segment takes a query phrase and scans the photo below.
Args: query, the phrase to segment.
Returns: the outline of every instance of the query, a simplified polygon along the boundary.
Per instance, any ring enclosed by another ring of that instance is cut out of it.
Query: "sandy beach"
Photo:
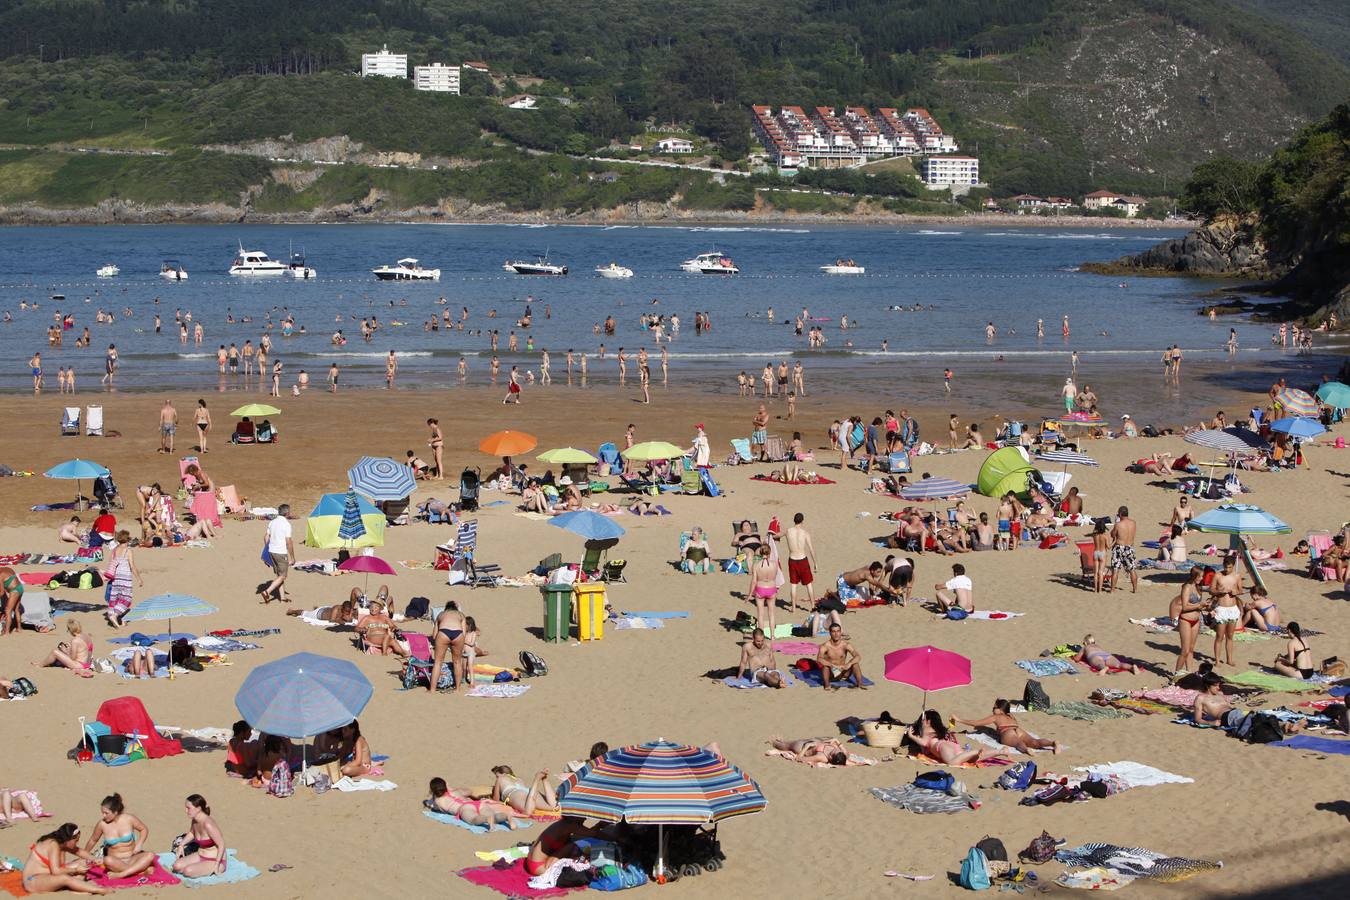
[[[973,683],[928,697],[943,717],[982,718],[998,696],[1020,700],[1028,674],[1014,663],[1092,632],[1104,648],[1170,671],[1178,637],[1147,632],[1128,619],[1165,615],[1182,579],[1176,572],[1142,572],[1138,593],[1085,591],[1074,548],[965,554],[977,606],[1025,613],[1006,621],[947,621],[915,605],[850,611],[844,621],[872,690],[731,690],[703,674],[738,662],[740,636],[721,623],[744,609],[747,575],[684,575],[673,566],[680,532],[701,524],[717,557],[727,556],[731,522],[804,514],[818,554],[817,586],[888,553],[869,541],[893,530],[877,516],[905,504],[867,491],[869,476],[837,469],[838,453],[818,450],[816,469],[837,484],[792,486],[750,480],[768,465],[716,468],[723,497],[667,495],[670,516],[620,516],[627,582],[608,588],[615,610],[688,610],[657,631],[608,630],[598,643],[545,645],[538,589],[446,587],[444,572],[403,568],[387,580],[400,611],[419,594],[438,608],[451,598],[478,621],[489,663],[513,666],[521,649],[544,657],[550,673],[511,700],[402,691],[394,659],[359,654],[349,636],[309,626],[256,599],[265,522],[230,519],[209,548],[138,549],[139,599],[171,590],[201,596],[220,612],[174,625],[195,634],[229,628],[282,630],[203,672],[143,682],[30,667],[65,635],[25,632],[0,639],[0,678],[31,677],[40,693],[20,702],[0,702],[5,748],[3,786],[38,791],[52,826],[72,820],[88,835],[103,796],[117,790],[150,830],[149,849],[163,850],[186,827],[182,798],[205,795],[229,847],[263,874],[237,886],[237,897],[405,895],[495,896],[453,875],[482,852],[533,839],[541,828],[477,835],[424,818],[420,805],[432,776],[456,785],[488,784],[492,765],[509,764],[524,778],[583,756],[592,743],[713,742],[758,782],[769,802],[765,812],[721,824],[726,867],[661,888],[677,897],[869,897],[948,894],[967,848],[989,833],[1015,854],[1044,830],[1069,843],[1106,842],[1225,864],[1180,885],[1136,881],[1129,896],[1344,896],[1350,874],[1340,849],[1350,811],[1344,758],[1310,751],[1249,745],[1218,733],[1170,724],[1166,714],[1084,722],[1037,712],[1017,716],[1027,730],[1067,745],[1060,755],[1037,754],[1042,773],[1129,759],[1193,779],[1081,803],[1022,808],[1018,795],[990,788],[1001,769],[957,770],[982,807],[953,815],[918,815],[875,800],[867,788],[903,785],[931,766],[854,744],[875,766],[821,770],[764,755],[769,737],[835,735],[837,719],[889,712],[909,722],[921,711],[921,692],[882,678],[882,656],[896,648],[932,644],[973,659]],[[402,457],[411,448],[427,459],[425,418],[435,415],[445,430],[447,481],[423,482],[413,500],[457,499],[459,471],[497,462],[476,449],[485,434],[508,427],[538,435],[538,449],[619,442],[631,421],[639,439],[689,445],[696,423],[705,423],[717,463],[750,428],[752,402],[671,390],[646,407],[612,390],[528,389],[522,405],[503,407],[499,388],[448,391],[368,390],[280,399],[279,444],[233,447],[225,442],[240,395],[205,394],[217,424],[202,463],[216,484],[234,484],[254,505],[292,504],[299,560],[332,558],[329,551],[300,547],[305,515],[321,493],[345,490],[347,468],[362,454]],[[228,728],[239,717],[232,699],[255,666],[302,650],[354,661],[375,687],[360,723],[396,791],[317,795],[305,788],[283,802],[224,775],[224,752],[194,753],[115,768],[66,761],[80,726],[108,698],[136,695],[159,725]],[[109,465],[133,515],[137,484],[177,485],[177,458],[192,454],[191,412],[198,395],[174,392],[181,420],[174,457],[157,453],[159,393],[103,395],[106,426],[121,437],[59,437],[61,395],[0,397],[0,463],[38,476],[0,479],[0,554],[62,552],[56,530],[72,513],[27,510],[74,496],[72,484],[40,477],[52,465],[77,456]],[[1253,502],[1290,523],[1293,533],[1256,542],[1287,551],[1311,529],[1337,529],[1346,518],[1350,457],[1321,441],[1300,471],[1243,474]],[[1187,450],[1180,437],[1087,442],[1100,468],[1073,468],[1089,514],[1108,515],[1127,504],[1143,539],[1156,539],[1178,496],[1123,468],[1138,456]],[[480,522],[478,558],[519,576],[553,551],[579,562],[582,539],[515,513],[518,496],[484,492]],[[1290,557],[1287,570],[1263,573],[1284,618],[1323,633],[1309,639],[1316,659],[1350,656],[1350,606],[1338,586],[1305,578],[1306,557]],[[869,392],[841,407],[836,396],[800,399],[794,423],[773,419],[768,431],[821,448],[831,419],[851,411],[868,418],[909,404],[929,440],[945,437],[947,408]],[[1042,678],[1052,700],[1083,700],[1095,688],[1145,689],[1164,685],[1162,674],[1081,674]],[[382,559],[430,562],[452,527],[417,524],[389,529]],[[292,605],[308,609],[343,600],[361,576],[292,573]],[[988,450],[916,458],[913,471],[972,482]],[[23,819],[0,833],[0,855],[20,857],[45,829]],[[916,598],[950,577],[951,557],[916,556]],[[1269,663],[1286,642],[1274,639],[1237,643],[1237,672]],[[113,632],[99,613],[77,614],[101,657]],[[1262,710],[1323,696],[1271,693],[1258,697]],[[99,604],[102,592],[62,590],[54,596]],[[995,501],[972,494],[966,506],[995,518]],[[883,877],[887,871],[936,876],[924,884]],[[1044,885],[1065,868],[1053,862],[1034,867]],[[182,891],[174,887],[120,892],[129,897]],[[1208,658],[1214,641],[1202,636],[1196,648]]]

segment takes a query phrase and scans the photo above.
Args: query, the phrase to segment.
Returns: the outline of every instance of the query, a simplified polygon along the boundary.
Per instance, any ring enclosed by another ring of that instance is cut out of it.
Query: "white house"
[[[479,61],[464,61],[462,64],[463,69],[467,72],[486,75],[490,74],[489,66],[485,62]]]
[[[378,53],[362,54],[361,73],[362,77],[380,76],[384,77],[407,78],[408,74],[407,54],[393,53],[388,51],[387,44]]]
[[[1048,205],[1047,201],[1043,198],[1034,195],[1022,194],[1010,198],[1010,202],[1014,203],[1019,209],[1028,210],[1034,210],[1044,207]]]
[[[532,110],[537,107],[537,98],[532,95],[524,94],[519,94],[505,99],[503,102],[507,107],[513,109]]]
[[[673,137],[658,140],[656,147],[658,152],[662,153],[681,154],[688,154],[693,152],[693,145],[692,141],[682,138]]]
[[[922,181],[931,187],[948,187],[954,185],[979,185],[979,162],[977,158],[959,155],[928,156],[921,163],[920,170]]]
[[[1098,210],[1106,208],[1114,208],[1123,211],[1127,217],[1136,217],[1145,202],[1143,198],[1120,195],[1104,190],[1100,190],[1085,195],[1083,203],[1084,208],[1091,210]]]
[[[441,92],[459,95],[460,91],[461,71],[459,66],[448,66],[441,63],[433,63],[429,65],[414,66],[414,89],[421,91]]]

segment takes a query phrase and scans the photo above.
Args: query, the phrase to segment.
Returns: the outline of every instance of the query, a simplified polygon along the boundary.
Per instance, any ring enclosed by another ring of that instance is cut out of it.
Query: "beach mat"
[[[778,690],[751,678],[744,677],[738,678],[734,675],[729,675],[720,680],[727,687],[738,689],[755,689]],[[785,688],[794,686],[797,682],[790,674],[783,670],[778,670],[784,679]]]
[[[1350,755],[1350,740],[1339,740],[1304,734],[1299,734],[1282,741],[1272,743],[1271,746],[1314,751],[1322,753],[1341,755]]]
[[[130,878],[121,878],[113,877],[102,867],[97,866],[90,869],[91,880],[102,887],[110,889],[121,889],[154,886],[167,886],[180,884],[182,880],[164,868],[158,857],[149,871]]]
[[[511,831],[505,824],[497,823],[491,827],[480,825],[471,825],[454,816],[442,812],[424,809],[423,815],[440,823],[453,825],[476,834],[483,834],[492,831]],[[520,828],[528,827],[532,824],[531,820],[521,817],[512,817],[517,819]]]
[[[807,485],[832,485],[837,482],[820,476],[817,481],[804,481],[800,480],[792,481],[784,481],[773,478],[767,475],[752,476],[751,480],[762,482],[767,482],[792,486]]]
[[[260,871],[239,860],[234,849],[229,849],[227,853],[227,863],[225,873],[197,878],[182,878],[180,882],[191,888],[237,883],[250,880],[259,876]],[[158,853],[160,866],[170,869],[174,861],[174,853]]]
[[[1034,659],[1018,660],[1015,664],[1036,677],[1048,677],[1063,674],[1079,674],[1079,670],[1073,662],[1067,659],[1055,657],[1046,657]]]
[[[823,687],[823,679],[821,673],[815,670],[802,671],[798,669],[795,673],[798,680],[809,687]],[[851,689],[855,687],[853,680],[850,678],[833,681],[832,686],[837,685]],[[865,677],[862,684],[868,688],[875,683]]]
[[[1320,691],[1325,685],[1306,681],[1277,674],[1255,670],[1248,670],[1226,678],[1230,683],[1253,686],[1276,692],[1297,692]]]
[[[574,889],[553,888],[545,890],[535,890],[528,886],[529,876],[524,869],[523,862],[516,862],[507,868],[499,869],[492,865],[473,867],[459,870],[456,874],[473,884],[485,887],[511,898],[540,898],[561,896]]]
[[[889,788],[878,787],[870,788],[869,792],[876,798],[889,805],[919,814],[928,814],[937,813],[950,814],[973,811],[970,802],[972,798],[967,795],[951,796],[944,792],[918,787],[912,784],[905,784]]]

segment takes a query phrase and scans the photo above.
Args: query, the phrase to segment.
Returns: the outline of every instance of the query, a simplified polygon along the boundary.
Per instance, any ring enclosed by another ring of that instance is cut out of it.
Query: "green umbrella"
[[[570,465],[590,465],[598,462],[598,458],[587,451],[571,447],[549,449],[537,456],[538,460],[547,464]]]
[[[685,450],[667,442],[657,441],[638,443],[621,454],[626,460],[633,461],[667,460],[685,456]]]
[[[267,404],[251,403],[240,407],[232,412],[230,415],[236,417],[254,417],[279,415],[282,410]]]
[[[1317,398],[1327,405],[1336,409],[1350,409],[1350,386],[1340,382],[1329,382],[1321,385],[1316,394]]]

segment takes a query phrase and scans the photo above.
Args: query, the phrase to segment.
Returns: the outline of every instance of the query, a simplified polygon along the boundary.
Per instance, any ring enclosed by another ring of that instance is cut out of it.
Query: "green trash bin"
[[[544,641],[549,642],[565,642],[569,640],[572,596],[572,587],[569,583],[559,585],[546,585],[541,588],[544,604]]]

